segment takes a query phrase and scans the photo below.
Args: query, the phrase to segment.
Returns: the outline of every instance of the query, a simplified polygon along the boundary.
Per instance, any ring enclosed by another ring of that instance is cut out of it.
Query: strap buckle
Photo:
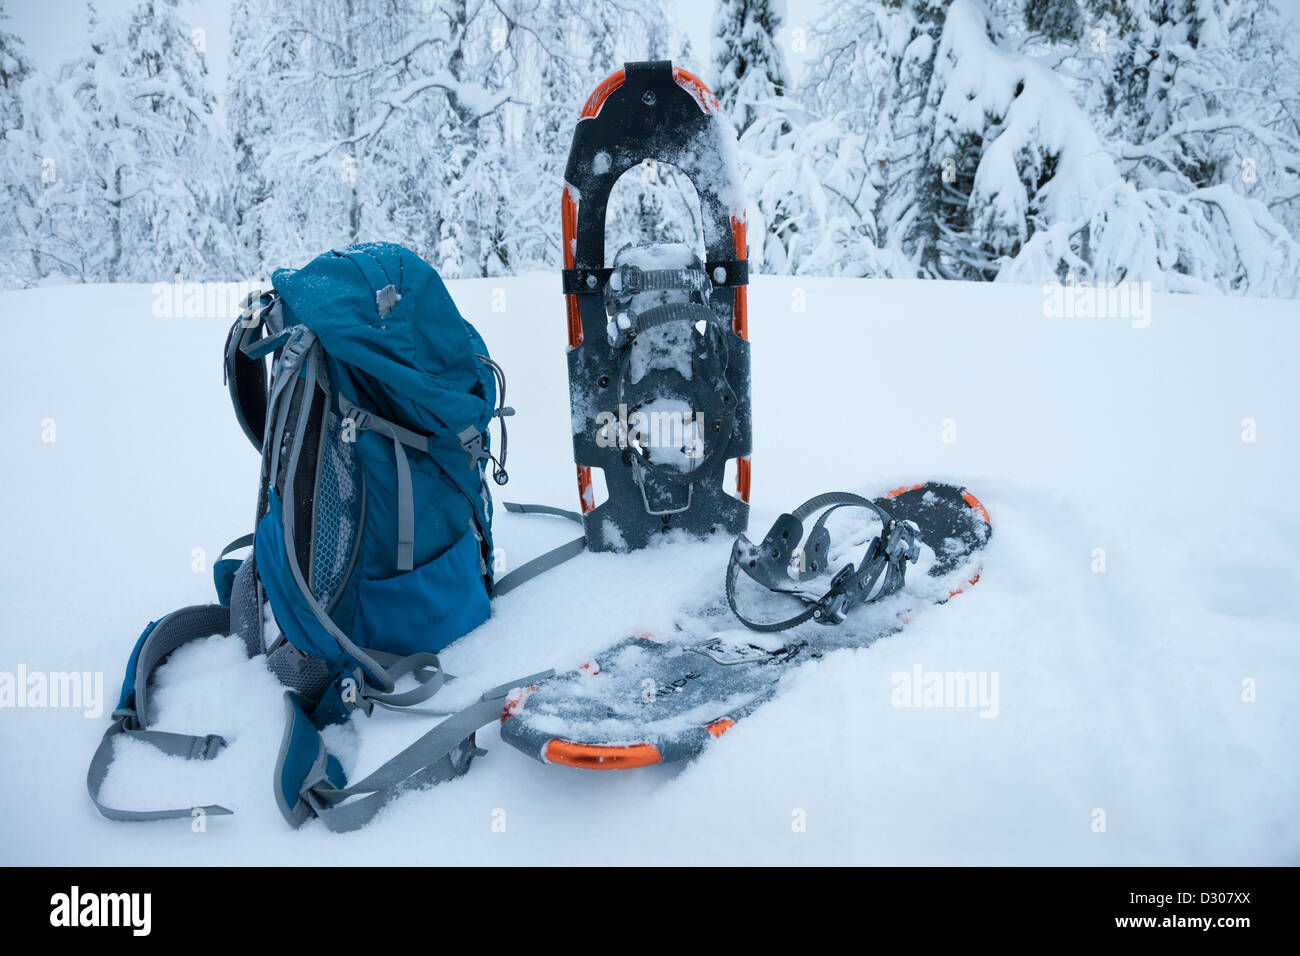
[[[845,607],[847,596],[843,593],[829,594],[813,609],[812,618],[818,623],[830,626],[838,625],[845,620]]]
[[[843,622],[846,616],[848,595],[846,589],[855,579],[855,565],[850,561],[834,577],[827,592],[817,603],[812,612],[812,617],[816,622],[827,625],[837,625]]]
[[[469,468],[473,469],[477,463],[487,456],[485,444],[485,433],[479,431],[472,426],[468,426],[459,433],[457,437],[462,448],[467,454]]]
[[[363,669],[358,665],[346,679],[351,679],[355,685],[355,694],[352,700],[344,698],[340,693],[340,699],[349,716],[358,710],[368,717],[372,716],[374,708],[374,701],[369,698],[366,693],[367,686]]]
[[[219,735],[209,734],[204,737],[195,737],[188,759],[210,760],[219,755],[226,745],[225,739]]]

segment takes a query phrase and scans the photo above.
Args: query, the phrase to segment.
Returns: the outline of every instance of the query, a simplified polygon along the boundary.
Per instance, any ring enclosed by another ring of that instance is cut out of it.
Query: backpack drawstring
[[[505,467],[507,458],[508,436],[505,418],[515,414],[515,409],[505,405],[506,387],[506,380],[504,372],[500,365],[486,354],[476,353],[476,357],[483,361],[492,370],[496,382],[497,396],[497,405],[491,416],[499,421],[500,433],[500,458],[490,452],[486,452],[493,464],[493,481],[499,485],[505,485],[509,479]]]

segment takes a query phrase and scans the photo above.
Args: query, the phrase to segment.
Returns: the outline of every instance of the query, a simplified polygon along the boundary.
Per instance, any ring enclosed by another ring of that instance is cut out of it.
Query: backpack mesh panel
[[[351,565],[360,520],[361,478],[356,458],[355,442],[341,440],[341,419],[332,411],[328,414],[320,462],[319,484],[316,501],[313,566],[312,571],[313,591],[318,600],[328,603],[335,597],[345,581]]]
[[[294,530],[294,543],[297,561],[305,579],[310,581],[311,565],[311,544],[316,485],[315,467],[319,457],[319,444],[322,434],[322,425],[325,413],[326,395],[318,388],[314,388],[303,428],[302,441],[293,476]]]
[[[323,661],[298,652],[290,643],[286,642],[281,644],[268,655],[268,666],[282,683],[302,694],[314,703],[318,701],[330,683],[330,674],[328,665]]]
[[[232,630],[244,638],[250,656],[265,652],[263,628],[262,607],[256,573],[255,555],[250,555],[241,565],[236,574],[231,594],[230,614]]]

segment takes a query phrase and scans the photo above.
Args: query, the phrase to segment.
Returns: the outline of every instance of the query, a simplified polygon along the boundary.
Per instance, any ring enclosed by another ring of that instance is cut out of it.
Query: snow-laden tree
[[[292,45],[274,41],[273,7],[264,0],[235,0],[231,8],[230,40],[224,105],[232,152],[232,187],[233,225],[239,250],[241,269],[250,274],[260,271],[270,260],[267,233],[280,227],[275,218],[277,184],[269,175],[265,164],[283,108],[277,79],[290,69]]]
[[[1095,205],[1106,186],[1119,177],[1087,115],[1049,68],[1037,59],[1011,53],[992,31],[983,10],[968,0],[957,0],[949,8],[939,40],[922,124],[929,130],[928,171],[922,174],[921,213],[934,228],[921,250],[921,262],[928,272],[947,278],[995,278],[1003,260],[1013,258],[1039,224],[1075,220]]]
[[[35,198],[40,188],[41,168],[24,120],[24,87],[33,76],[33,67],[19,38],[4,28],[7,16],[0,5],[0,190],[3,196],[3,205],[0,209],[0,281],[5,285],[21,284],[41,276],[41,263],[34,237],[40,226],[35,207]]]
[[[948,6],[939,0],[848,0],[828,7],[812,36],[819,55],[809,58],[805,76],[782,110],[782,127],[769,118],[755,123],[742,140],[742,160],[753,170],[746,183],[757,200],[757,217],[767,224],[769,235],[763,259],[773,271],[855,275],[914,276],[933,251],[938,231],[938,171],[930,163],[934,124],[926,114],[935,54]]]
[[[940,251],[945,221],[953,216],[955,194],[959,192],[958,179],[969,156],[935,154],[936,120],[932,95],[938,48],[947,24],[948,4],[937,0],[902,0],[889,6],[896,8],[884,28],[882,60],[888,70],[882,79],[889,137],[881,143],[882,187],[878,216],[882,243],[907,259],[913,267],[933,276],[941,273]]]
[[[124,32],[120,27],[96,49],[102,60],[96,71],[111,61],[110,43],[122,37],[125,53],[117,68],[121,92],[129,92],[130,100],[121,102],[117,122],[135,127],[143,169],[130,172],[137,193],[125,211],[129,228],[120,271],[140,280],[181,273],[198,278],[230,279],[237,257],[231,226],[232,219],[229,136],[218,116],[204,55],[193,27],[181,17],[178,0],[144,0],[127,16]]]
[[[777,273],[852,275],[912,274],[903,257],[881,248],[876,218],[896,98],[888,98],[887,67],[880,58],[895,14],[875,0],[849,0],[827,8],[824,19],[814,28],[812,40],[819,54],[809,59],[805,75],[782,96],[760,101],[753,120],[740,138],[740,163],[749,200],[750,258],[754,268]]]
[[[1081,36],[1085,23],[1084,13],[1079,0],[1024,0],[1023,10],[1026,29],[1032,34],[1037,34],[1053,42],[1077,42]]]
[[[258,258],[265,267],[302,260],[326,248],[360,239],[386,239],[402,243],[434,260],[451,275],[492,275],[554,264],[560,259],[558,201],[568,133],[591,86],[627,58],[664,53],[666,30],[661,1],[611,0],[594,20],[580,0],[349,0],[324,8],[309,0],[286,0],[267,13],[252,12],[247,55],[266,72],[259,87],[276,105],[275,115],[251,137],[241,169],[241,190],[260,201]],[[231,115],[266,116],[238,85],[232,69]]]
[[[1209,117],[1197,116],[1213,98],[1202,79],[1170,80],[1146,104],[1158,132],[1143,145],[1105,140],[1057,71],[1059,58],[1025,55],[987,7],[972,0],[955,0],[943,13],[916,139],[925,159],[913,175],[886,175],[884,230],[926,274],[944,278],[1045,280],[1072,272],[1078,277],[1106,281],[1140,278],[1162,288],[1293,294],[1300,248],[1262,201],[1239,192],[1223,175],[1231,166],[1212,137],[1192,146],[1192,134],[1209,137],[1221,126],[1252,128],[1258,141],[1274,144],[1273,162],[1294,168],[1293,152],[1283,134],[1215,109]],[[1193,62],[1188,30],[1171,31],[1170,54]],[[928,50],[931,34],[913,14],[907,47]],[[1138,161],[1176,146],[1180,155],[1163,157],[1163,172]],[[1196,27],[1200,43],[1210,32],[1205,19]],[[1220,43],[1218,59],[1226,60],[1228,47]],[[1176,104],[1200,103],[1179,113]]]
[[[739,134],[743,134],[758,117],[765,106],[785,95],[790,84],[784,54],[775,36],[785,19],[785,0],[716,0],[711,26],[711,58],[713,89],[725,114],[731,118]]]
[[[23,109],[21,99],[21,85],[32,75],[33,68],[20,39],[6,29],[4,25],[9,18],[4,8],[0,4],[0,135],[23,126]]]
[[[178,272],[191,279],[228,278],[237,257],[232,232],[227,138],[215,114],[215,99],[207,84],[206,67],[173,0],[145,0],[124,16],[100,20],[92,14],[86,52],[63,64],[54,75],[35,83],[26,114],[28,130],[45,174],[32,214],[42,225],[35,237],[43,271],[56,271],[87,281],[162,281]]]
[[[1103,134],[1120,143],[1126,160],[1140,162],[1151,181],[1193,189],[1240,176],[1245,159],[1276,158],[1276,150],[1294,151],[1297,120],[1293,109],[1297,95],[1295,58],[1287,54],[1281,20],[1268,0],[1150,0],[1116,8],[1094,0],[1095,21],[1104,72]]]
[[[1005,275],[1033,278],[1052,264],[1104,279],[1144,278],[1166,288],[1294,295],[1298,252],[1294,239],[1300,226],[1300,127],[1300,68],[1288,50],[1278,12],[1265,0],[1244,0],[1230,4],[1217,0],[1150,0],[1129,4],[1088,0],[1082,45],[1053,53],[1049,61],[1066,77],[1076,81],[1075,94],[1088,108],[1125,184],[1111,188],[1093,215],[1042,229]]]

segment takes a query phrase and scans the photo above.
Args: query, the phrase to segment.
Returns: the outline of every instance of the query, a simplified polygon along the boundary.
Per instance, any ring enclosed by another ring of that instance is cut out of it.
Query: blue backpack
[[[489,424],[512,413],[504,404],[504,377],[476,330],[462,318],[436,271],[412,252],[392,244],[362,244],[324,254],[299,270],[278,270],[269,293],[252,295],[226,342],[226,375],[237,418],[262,458],[254,532],[227,545],[214,568],[219,604],[181,609],[148,625],[131,654],[118,708],[89,768],[88,789],[99,811],[113,820],[149,820],[231,812],[221,806],[135,811],[108,808],[97,798],[119,736],[145,740],[166,753],[209,760],[225,746],[219,736],[196,737],[151,730],[150,677],[170,653],[187,642],[214,634],[239,634],[250,656],[266,652],[268,665],[285,685],[286,724],[275,773],[275,798],[286,820],[296,827],[315,815],[334,831],[359,828],[400,790],[461,775],[479,753],[473,732],[499,715],[508,691],[539,679],[537,674],[490,690],[473,706],[445,720],[366,779],[349,785],[337,760],[326,751],[319,729],[376,706],[399,710],[428,699],[446,679],[435,653],[488,618],[494,589],[488,461],[496,481],[504,484],[505,428],[499,460],[490,449]],[[268,603],[280,634],[266,633],[264,609]],[[227,555],[251,545],[252,553],[241,560]],[[264,358],[274,357],[269,379]]]

